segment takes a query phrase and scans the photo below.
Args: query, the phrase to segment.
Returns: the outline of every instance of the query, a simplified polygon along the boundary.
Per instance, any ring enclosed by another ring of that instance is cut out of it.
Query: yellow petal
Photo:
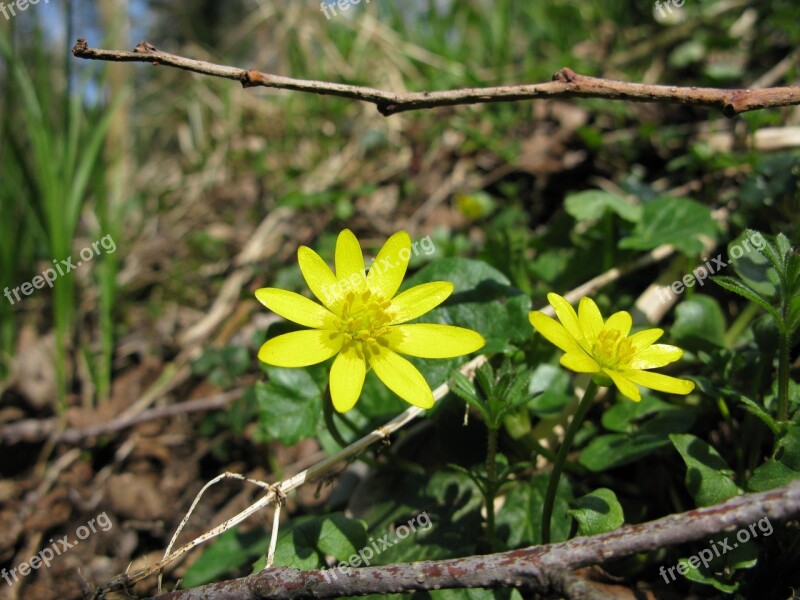
[[[620,311],[615,313],[606,321],[605,326],[606,329],[615,329],[619,331],[623,337],[627,336],[632,326],[632,316],[626,311]]]
[[[581,328],[583,334],[583,338],[589,347],[593,345],[599,334],[603,329],[603,321],[602,316],[595,302],[590,298],[585,296],[580,300],[578,312],[578,316]]]
[[[255,296],[265,307],[286,319],[305,326],[320,329],[331,329],[335,328],[336,316],[326,308],[305,297],[290,291],[274,288],[262,288],[255,291]]]
[[[305,280],[310,290],[325,306],[332,309],[336,312],[336,308],[342,299],[342,294],[339,289],[337,279],[328,266],[316,252],[305,246],[301,246],[298,250],[298,264]]]
[[[368,288],[375,294],[385,299],[391,299],[399,288],[405,275],[411,254],[411,241],[407,232],[399,231],[391,236],[382,247],[370,268],[367,278]]]
[[[659,328],[652,328],[635,333],[628,338],[633,347],[636,351],[640,351],[651,345],[663,335],[663,330]]]
[[[269,340],[261,346],[257,357],[262,361],[271,365],[283,367],[304,367],[322,362],[337,353],[341,348],[343,341],[343,336],[338,332],[314,329],[294,332],[281,335]]]
[[[571,336],[576,340],[581,340],[583,335],[578,317],[572,306],[562,297],[554,293],[548,293],[547,297],[549,302],[553,307],[560,322]]]
[[[579,354],[584,352],[580,345],[563,325],[559,323],[555,320],[539,311],[534,311],[529,314],[529,320],[535,329],[549,341],[565,352]]]
[[[435,324],[409,324],[393,326],[387,337],[391,349],[397,352],[421,358],[450,358],[465,355],[476,351],[485,345],[485,340],[481,335],[472,330],[454,326]]]
[[[370,354],[369,363],[375,373],[387,387],[407,402],[415,406],[425,409],[432,407],[434,403],[433,395],[426,381],[422,375],[410,362],[394,352],[384,347],[379,347],[379,354]]]
[[[365,266],[362,251],[358,241],[355,236],[349,229],[345,229],[339,235],[337,239],[335,254],[335,267],[337,280],[345,280],[349,283],[349,288],[357,294],[362,293],[366,286]]]
[[[629,366],[632,369],[650,369],[664,366],[680,359],[683,354],[683,350],[675,346],[664,344],[653,344],[637,353],[634,357]]]
[[[560,364],[569,369],[581,373],[594,373],[600,371],[600,367],[596,361],[584,352],[582,349],[580,353],[567,353],[562,356],[560,360]]]
[[[449,282],[431,282],[415,286],[399,294],[391,300],[392,324],[399,324],[418,317],[428,312],[440,304],[449,297],[453,290],[453,284]]]
[[[694,389],[695,385],[692,381],[681,379],[666,375],[644,371],[626,371],[625,376],[630,380],[643,386],[659,391],[684,395],[689,393]]]
[[[350,344],[341,351],[334,361],[330,373],[330,391],[334,408],[340,413],[346,412],[353,408],[361,394],[366,373],[366,362],[364,358],[358,356],[354,345]]]
[[[636,385],[629,380],[627,376],[630,373],[623,374],[617,371],[609,369],[603,369],[603,373],[610,377],[618,389],[623,395],[636,402],[641,401],[641,395]]]

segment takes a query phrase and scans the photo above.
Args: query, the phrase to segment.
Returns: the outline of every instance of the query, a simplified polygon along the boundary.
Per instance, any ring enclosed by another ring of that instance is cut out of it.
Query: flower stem
[[[496,458],[497,436],[498,430],[493,427],[489,427],[488,432],[487,457],[486,461],[487,477],[487,483],[485,496],[485,500],[487,515],[486,522],[487,538],[491,551],[494,551],[495,541],[495,519],[494,502],[497,489],[496,480]]]
[[[548,484],[544,504],[542,516],[542,544],[550,544],[550,537],[551,521],[556,492],[563,468],[573,440],[598,390],[597,384],[592,380],[587,387],[575,413],[574,417],[565,434],[564,439],[559,449]]]
[[[789,365],[790,333],[785,325],[781,329],[779,336],[778,371],[778,421],[784,421],[788,420],[788,395]]]

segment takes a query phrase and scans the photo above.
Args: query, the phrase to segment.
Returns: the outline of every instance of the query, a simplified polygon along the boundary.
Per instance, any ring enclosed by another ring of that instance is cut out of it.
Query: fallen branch
[[[183,414],[219,410],[223,409],[244,392],[241,388],[203,398],[155,408],[133,415],[124,414],[107,422],[83,428],[70,428],[60,432],[56,431],[57,419],[29,419],[9,424],[0,429],[0,443],[10,445],[22,442],[38,442],[48,439],[52,442],[75,444],[89,438],[115,433],[142,423]]]
[[[146,41],[141,41],[132,52],[90,48],[86,40],[80,37],[71,52],[78,58],[119,62],[149,62],[155,65],[165,65],[211,76],[237,80],[245,87],[259,86],[341,97],[374,103],[381,114],[386,116],[406,111],[458,105],[569,97],[602,98],[610,100],[687,104],[720,109],[725,116],[730,117],[748,111],[800,104],[800,87],[781,87],[762,89],[724,89],[632,83],[580,75],[566,67],[555,73],[551,82],[532,84],[424,92],[391,92],[368,87],[318,81],[296,79],[191,59],[160,51]]]
[[[587,585],[587,581],[576,582],[568,572],[591,565],[597,565],[625,556],[704,539],[720,532],[743,529],[765,517],[772,521],[785,520],[800,514],[800,480],[768,492],[738,496],[724,503],[669,516],[650,522],[622,527],[612,532],[591,537],[578,537],[565,542],[482,556],[376,567],[302,571],[294,568],[282,567],[267,569],[247,577],[153,597],[151,600],[173,600],[218,599],[247,600],[311,598],[327,598],[375,593],[382,594],[440,589],[517,587],[532,592],[578,597],[563,588],[581,583],[581,590]]]

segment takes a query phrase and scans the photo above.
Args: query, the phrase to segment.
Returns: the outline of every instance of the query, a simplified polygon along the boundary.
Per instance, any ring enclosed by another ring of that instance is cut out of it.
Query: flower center
[[[592,354],[601,367],[617,368],[621,365],[629,364],[635,355],[635,350],[629,338],[623,336],[619,330],[615,329],[603,329],[598,335],[592,347]]]
[[[350,291],[345,298],[342,309],[339,329],[345,338],[343,350],[347,350],[351,345],[355,346],[356,354],[363,359],[371,354],[376,355],[380,352],[378,345],[387,346],[387,341],[385,337],[389,332],[389,326],[392,320],[386,309],[390,308],[391,302],[378,296],[372,296],[371,291],[367,290],[360,294]]]

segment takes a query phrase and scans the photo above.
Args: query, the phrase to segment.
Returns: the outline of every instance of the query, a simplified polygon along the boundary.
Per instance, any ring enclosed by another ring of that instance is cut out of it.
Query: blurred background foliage
[[[414,240],[430,235],[437,252],[411,260],[416,283],[448,276],[464,294],[489,281],[476,297],[441,309],[433,317],[449,323],[455,314],[486,327],[493,350],[536,366],[529,390],[546,389],[499,441],[512,461],[547,449],[516,440],[512,432],[548,427],[573,396],[572,384],[549,371],[553,351],[530,338],[525,312],[544,305],[547,291],[564,292],[613,267],[628,265],[663,242],[677,245],[678,254],[625,276],[595,297],[604,313],[637,306],[651,285],[667,286],[735,241],[748,228],[800,240],[800,112],[794,107],[748,113],[731,120],[714,111],[689,106],[636,104],[595,99],[453,107],[381,117],[372,105],[294,92],[254,89],[165,67],[78,61],[68,51],[79,35],[92,46],[129,49],[145,38],[162,51],[286,76],[358,84],[398,91],[541,82],[565,65],[586,75],[652,83],[744,88],[797,84],[800,26],[794,1],[692,0],[679,7],[647,2],[467,0],[371,1],[326,20],[317,2],[112,0],[67,0],[32,6],[0,24],[0,289],[12,289],[108,234],[118,247],[14,304],[0,297],[0,389],[4,421],[78,414],[119,414],[145,397],[196,396],[242,386],[243,396],[227,410],[197,420],[213,458],[199,467],[198,480],[228,467],[263,468],[279,478],[289,464],[278,448],[317,438],[313,451],[337,448],[321,424],[319,405],[325,370],[260,369],[254,357],[259,344],[285,326],[255,303],[252,291],[266,285],[305,290],[295,259],[297,246],[309,244],[330,260],[337,232],[349,226],[371,253],[395,230],[406,227]],[[673,312],[668,305],[637,313],[637,322],[671,323],[717,406],[669,404],[648,396],[637,412],[620,407],[588,423],[578,442],[590,447],[572,472],[592,474],[581,493],[605,485],[621,496],[629,522],[692,507],[669,436],[696,435],[715,442],[742,485],[776,446],[754,417],[733,417],[711,374],[723,373],[765,406],[775,399],[770,384],[772,362],[758,357],[771,333],[755,307],[709,283],[686,291]],[[382,561],[456,555],[478,550],[480,492],[468,475],[443,469],[447,460],[467,466],[481,460],[463,432],[445,438],[465,452],[444,455],[434,464],[415,453],[393,459],[405,488],[419,490],[382,511],[379,499],[358,514],[377,531],[431,505],[457,526],[439,529],[423,555],[382,555]],[[537,524],[526,507],[541,501],[546,478],[537,474],[509,492],[496,531],[504,546],[534,542]],[[342,431],[351,438],[401,409],[403,404],[369,379],[364,396]],[[196,567],[188,581],[197,583],[233,571],[259,552],[243,551],[223,569]],[[566,486],[553,530],[566,538],[571,490]],[[429,425],[438,430],[464,407],[451,397]],[[25,473],[39,454],[18,454],[5,473]],[[434,386],[447,379],[453,362],[424,368]],[[637,558],[619,568],[638,575],[647,561]],[[657,469],[639,459],[658,451]],[[674,437],[673,445],[688,454],[686,437]],[[150,538],[137,553],[164,546]],[[499,303],[509,311],[504,321],[495,319]],[[509,515],[527,519],[523,534]],[[343,533],[342,553],[356,542]]]

